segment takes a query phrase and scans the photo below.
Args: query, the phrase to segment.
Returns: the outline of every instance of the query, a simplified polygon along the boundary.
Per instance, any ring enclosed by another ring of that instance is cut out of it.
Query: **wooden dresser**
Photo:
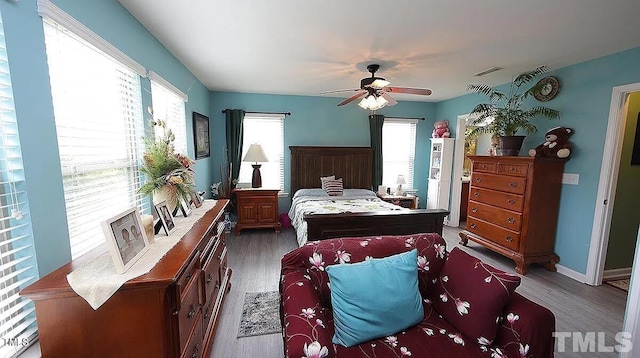
[[[242,229],[251,228],[274,228],[276,233],[280,233],[281,225],[279,220],[278,201],[278,196],[279,190],[275,189],[249,188],[243,188],[241,189],[234,189],[233,192],[236,196],[237,204],[237,222],[234,231],[235,235],[240,235]]]
[[[556,232],[562,177],[565,159],[504,156],[470,156],[472,167],[466,229],[460,233],[462,246],[471,240],[512,259],[516,262],[516,271],[521,274],[526,274],[528,265],[532,263],[544,263],[547,270],[556,271],[555,265],[560,258],[553,252]]]
[[[219,200],[148,273],[127,282],[97,310],[93,310],[88,303],[71,289],[66,279],[66,275],[107,251],[105,247],[99,247],[65,265],[26,288],[20,293],[35,302],[42,357],[209,357],[222,302],[230,288],[231,269],[227,267],[227,255],[223,219],[228,200]]]

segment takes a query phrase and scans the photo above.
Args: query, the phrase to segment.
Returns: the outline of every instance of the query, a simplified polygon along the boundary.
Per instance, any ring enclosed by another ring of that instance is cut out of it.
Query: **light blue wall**
[[[71,259],[57,144],[41,17],[37,13],[36,0],[21,0],[16,2],[0,1],[0,8],[2,12],[21,142],[39,272],[42,277]],[[191,110],[207,114],[209,107],[209,91],[115,0],[95,0],[83,1],[61,0],[54,3],[150,70],[155,71],[188,95],[187,116],[191,119]],[[213,158],[198,160],[196,167],[196,181],[199,190],[206,190]],[[188,152],[193,155],[192,129],[191,120],[187,120]],[[143,90],[144,107],[151,105],[150,94]],[[147,79],[142,80],[143,87],[149,90],[151,85]]]
[[[212,154],[215,158],[215,169],[222,162],[226,146],[225,129],[225,116],[220,112],[227,108],[258,112],[292,112],[291,116],[286,116],[284,129],[285,153],[285,191],[290,191],[290,155],[289,146],[298,145],[325,145],[370,146],[368,111],[364,111],[354,103],[341,107],[336,106],[342,100],[338,98],[316,97],[212,92],[210,99],[211,129],[213,133]],[[377,113],[390,117],[426,117],[425,121],[419,121],[417,128],[414,186],[419,191],[421,206],[425,206],[427,169],[429,152],[429,141],[435,120],[435,104],[423,102],[399,102],[397,106],[385,107]],[[290,203],[290,197],[280,199],[280,212],[288,211]],[[220,174],[217,168],[213,179],[219,182]]]
[[[563,185],[560,204],[559,222],[557,231],[555,249],[561,260],[559,264],[580,273],[585,273],[587,264],[600,170],[604,148],[604,144],[613,87],[631,83],[640,82],[640,47],[630,50],[563,68],[549,74],[558,77],[561,83],[561,89],[557,97],[544,104],[560,111],[562,118],[558,121],[539,120],[535,122],[540,132],[526,137],[521,155],[526,155],[526,150],[534,147],[542,141],[546,131],[554,126],[561,125],[575,129],[575,133],[570,139],[574,146],[571,157],[565,167],[565,172],[580,174],[579,185]],[[437,118],[455,122],[457,115],[468,113],[478,102],[486,102],[485,98],[474,95],[467,95],[438,103],[436,109]],[[529,104],[536,104],[533,99]]]

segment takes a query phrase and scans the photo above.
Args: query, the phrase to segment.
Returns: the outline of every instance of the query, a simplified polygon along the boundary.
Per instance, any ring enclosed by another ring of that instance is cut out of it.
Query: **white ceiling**
[[[382,64],[379,74],[396,86],[430,88],[434,93],[429,97],[393,94],[399,100],[438,101],[465,94],[467,84],[480,82],[492,85],[509,82],[513,75],[545,64],[554,69],[635,47],[640,46],[640,0],[535,0],[525,1],[503,0],[342,0],[309,1],[295,0],[118,0],[198,78],[212,91],[308,95],[318,95],[323,91],[359,88],[359,79],[369,76],[365,68],[370,63]],[[478,78],[473,74],[494,66],[503,67],[501,71]]]

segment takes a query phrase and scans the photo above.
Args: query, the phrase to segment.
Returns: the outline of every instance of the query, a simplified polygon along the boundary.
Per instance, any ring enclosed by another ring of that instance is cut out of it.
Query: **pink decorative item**
[[[445,120],[446,121],[436,121],[434,124],[434,129],[432,133],[432,137],[435,138],[449,138],[450,136],[449,127],[448,129],[449,122]]]

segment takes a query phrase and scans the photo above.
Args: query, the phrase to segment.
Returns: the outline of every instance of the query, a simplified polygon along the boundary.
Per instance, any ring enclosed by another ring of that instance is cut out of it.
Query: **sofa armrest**
[[[303,272],[290,270],[283,274],[280,285],[281,299],[281,320],[283,328],[283,334],[285,357],[289,358],[310,357],[314,352],[319,353],[323,357],[335,357],[332,341],[333,329],[333,322],[329,320],[331,316],[330,308],[322,307],[319,291],[314,285],[307,274]]]
[[[491,349],[498,356],[502,353],[510,357],[546,357],[553,358],[554,354],[554,340],[553,333],[555,330],[555,317],[551,311],[546,308],[535,303],[514,292],[514,296],[511,301],[507,303],[503,312],[503,320],[499,327],[497,336]]]

